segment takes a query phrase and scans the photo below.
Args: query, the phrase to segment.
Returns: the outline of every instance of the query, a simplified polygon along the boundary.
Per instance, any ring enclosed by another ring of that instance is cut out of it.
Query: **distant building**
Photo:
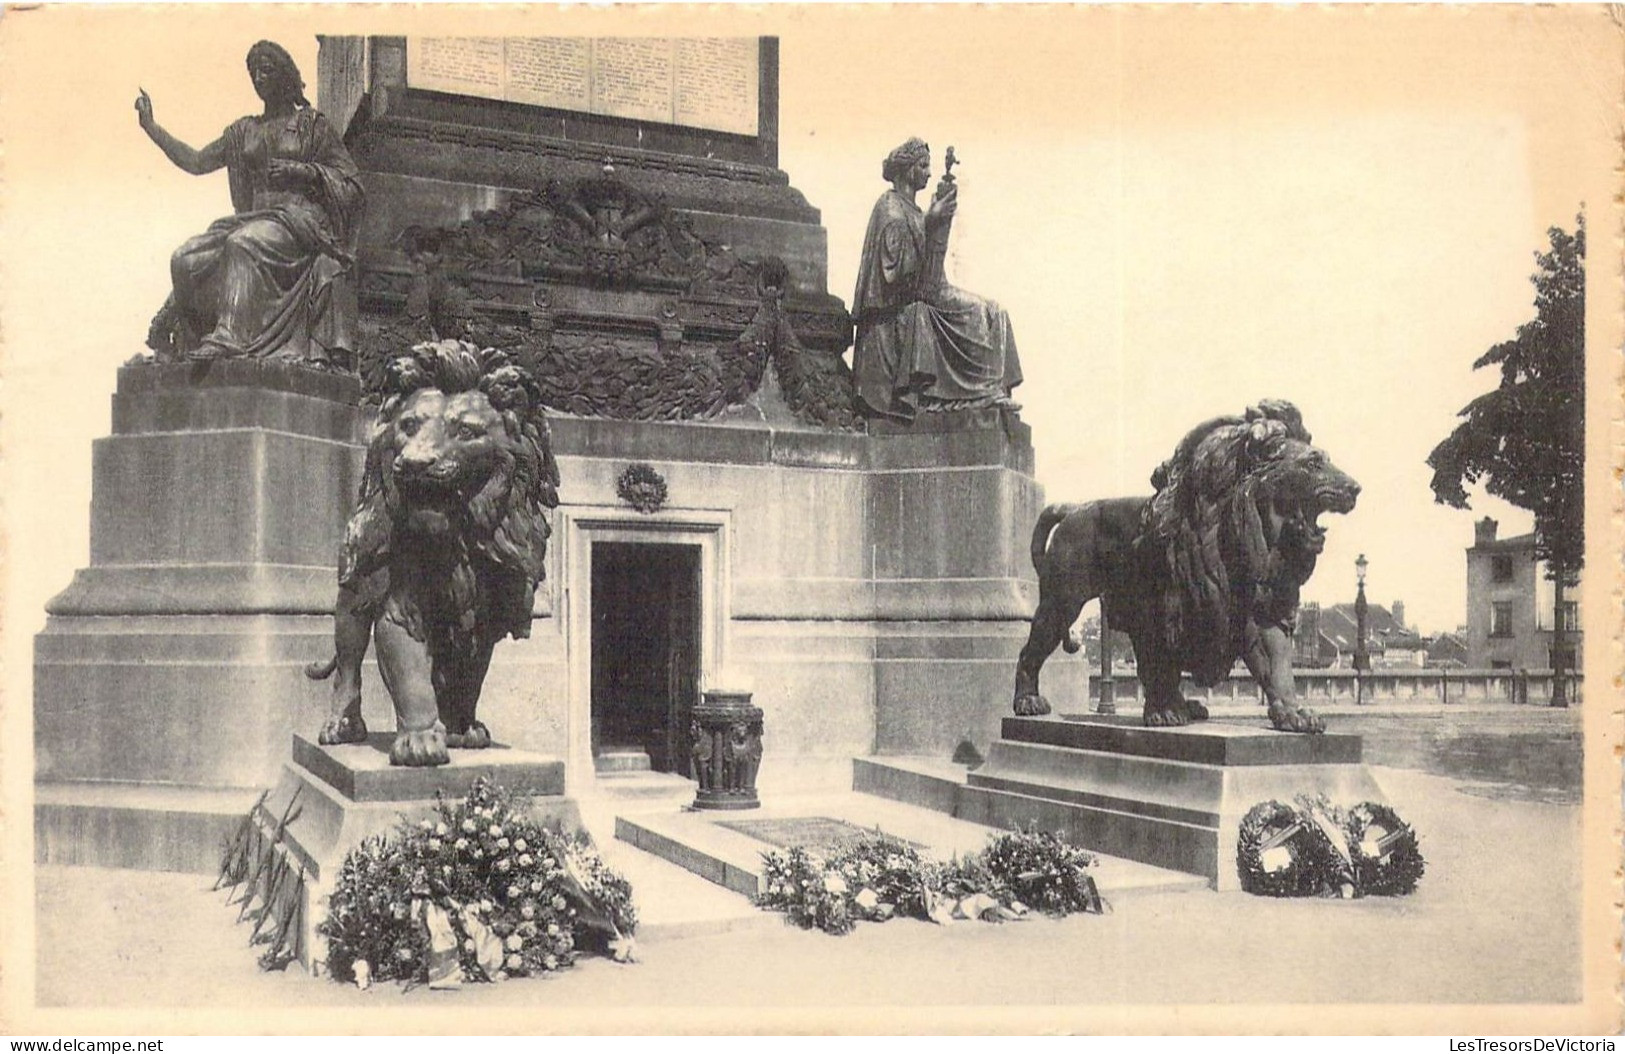
[[[1331,664],[1324,657],[1325,649],[1320,635],[1321,609],[1319,603],[1307,602],[1300,605],[1293,640],[1293,663],[1296,668],[1322,668]]]
[[[1354,603],[1341,603],[1325,607],[1312,603],[1301,606],[1294,641],[1294,663],[1301,668],[1352,667],[1358,632],[1358,623]],[[1366,620],[1367,649],[1373,668],[1422,667],[1427,661],[1428,643],[1419,635],[1406,627],[1386,608],[1378,604],[1368,604]],[[1396,606],[1403,612],[1403,602],[1396,602]]]
[[[1496,520],[1488,518],[1476,522],[1474,545],[1467,549],[1467,666],[1475,668],[1550,669],[1553,632],[1556,618],[1563,617],[1577,668],[1581,663],[1581,638],[1575,589],[1569,589],[1562,613],[1555,610],[1555,587],[1547,576],[1547,565],[1536,558],[1533,533],[1498,540]]]
[[[1437,635],[1427,642],[1426,665],[1430,667],[1464,667],[1468,665],[1469,653],[1464,632],[1445,632]]]
[[[1373,666],[1385,668],[1403,667],[1408,668],[1421,668],[1426,665],[1428,653],[1428,641],[1414,631],[1400,627],[1397,632],[1393,632],[1382,639],[1381,661],[1373,661]]]

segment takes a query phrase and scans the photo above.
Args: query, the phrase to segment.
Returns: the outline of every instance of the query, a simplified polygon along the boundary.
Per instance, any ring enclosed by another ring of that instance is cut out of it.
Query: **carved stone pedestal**
[[[763,711],[751,704],[751,693],[707,690],[702,703],[694,708],[691,735],[693,742],[692,773],[699,786],[693,806],[697,809],[752,809],[760,806],[755,783],[762,755]]]

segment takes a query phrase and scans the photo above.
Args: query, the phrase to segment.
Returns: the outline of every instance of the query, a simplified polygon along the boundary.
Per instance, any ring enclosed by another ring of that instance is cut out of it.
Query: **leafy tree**
[[[1426,463],[1435,471],[1431,484],[1437,502],[1460,508],[1469,508],[1467,487],[1482,482],[1486,491],[1534,514],[1537,556],[1548,562],[1549,577],[1554,581],[1558,608],[1553,645],[1559,683],[1554,689],[1554,702],[1563,697],[1562,674],[1568,656],[1566,626],[1562,616],[1565,588],[1576,585],[1584,560],[1584,396],[1585,228],[1582,214],[1572,235],[1557,226],[1549,230],[1550,251],[1536,254],[1537,268],[1531,279],[1535,289],[1536,318],[1518,327],[1515,337],[1491,348],[1474,363],[1474,368],[1499,367],[1501,385],[1466,405],[1457,428],[1432,451]]]

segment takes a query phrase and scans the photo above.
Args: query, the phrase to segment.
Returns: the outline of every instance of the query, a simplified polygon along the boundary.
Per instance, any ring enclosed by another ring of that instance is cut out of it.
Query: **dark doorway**
[[[593,545],[591,593],[592,631],[592,746],[595,757],[605,752],[646,751],[653,770],[688,775],[688,722],[699,692],[700,620],[700,547],[676,544],[598,543]]]

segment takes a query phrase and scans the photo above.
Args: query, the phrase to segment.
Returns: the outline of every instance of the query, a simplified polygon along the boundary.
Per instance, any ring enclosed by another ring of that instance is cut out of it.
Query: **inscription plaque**
[[[757,38],[410,37],[407,41],[407,87],[746,135],[758,134],[759,50]]]

